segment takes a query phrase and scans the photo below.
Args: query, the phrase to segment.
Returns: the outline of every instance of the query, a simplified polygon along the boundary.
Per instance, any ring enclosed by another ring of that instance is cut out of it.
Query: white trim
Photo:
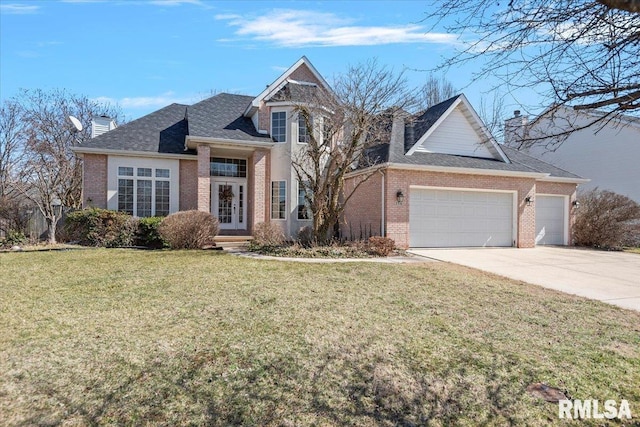
[[[570,196],[568,195],[557,194],[541,193],[535,193],[536,200],[538,196],[551,197],[560,197],[564,198],[563,209],[563,245],[569,245],[569,226]],[[534,215],[536,222],[536,230],[537,228],[537,217],[538,216]],[[536,202],[534,199],[534,205]],[[537,247],[537,241],[536,244]]]
[[[287,215],[288,209],[287,197],[288,181],[285,179],[273,179],[270,181],[269,194],[269,216],[270,220],[275,221],[287,221],[288,219]],[[284,212],[285,216],[284,218],[273,218],[273,182],[284,182],[285,194],[285,208]]]
[[[270,120],[269,125],[270,133],[269,133],[274,144],[282,144],[288,142],[288,137],[290,132],[289,125],[290,115],[287,109],[279,109],[273,110],[273,108],[270,112]],[[273,141],[274,130],[273,127],[273,118],[274,114],[280,114],[285,113],[285,124],[284,128],[285,132],[284,137],[284,141]]]
[[[469,102],[464,94],[460,94],[456,100],[452,104],[438,119],[429,129],[425,134],[421,136],[418,140],[409,150],[405,155],[410,156],[417,151],[421,151],[419,149],[426,140],[460,104],[462,104],[485,136],[486,139],[497,153],[500,158],[507,164],[512,163],[509,159],[499,146],[499,145],[484,124]]]
[[[318,79],[327,90],[331,91],[331,88],[325,80],[306,57],[307,56],[302,56],[297,62],[290,67],[271,84],[264,89],[256,98],[254,98],[250,105],[245,109],[244,116],[248,117],[251,116],[254,111],[259,108],[260,104],[267,96],[273,92],[281,89],[290,75],[298,68],[302,65],[305,64],[316,78]]]
[[[434,186],[414,185],[409,185],[409,192],[413,189],[441,190],[450,191],[455,191],[478,192],[484,193],[488,192],[497,193],[512,193],[512,247],[517,247],[518,237],[518,190],[512,190],[489,189],[479,188],[457,187]],[[411,233],[410,228],[410,221],[409,224],[409,238]],[[408,204],[411,204],[410,199]]]
[[[300,187],[300,180],[296,178],[296,220],[299,221],[305,222],[314,220],[312,219],[314,218],[300,219],[298,216],[299,197]],[[306,190],[305,188],[305,192],[306,194]]]
[[[112,149],[106,149],[86,147],[72,147],[71,150],[78,154],[101,154],[114,156],[131,157],[162,158],[160,159],[176,159],[197,160],[197,156],[194,154],[179,154],[163,153],[139,151],[118,150]]]
[[[227,148],[234,148],[240,150],[247,150],[252,151],[252,149],[261,148],[272,148],[276,143],[271,142],[249,141],[226,139],[206,137],[187,136],[185,140],[185,147],[193,149],[197,148],[197,145],[201,144],[205,144],[213,146],[218,145]]]
[[[389,169],[409,170],[426,171],[463,174],[480,175],[503,176],[540,179],[551,175],[547,173],[534,172],[508,171],[489,169],[464,168],[460,167],[437,166],[427,165],[415,165],[396,163],[385,163]]]
[[[583,184],[591,181],[591,179],[579,178],[559,177],[550,176],[543,178],[537,180],[539,181],[547,182],[568,183]]]

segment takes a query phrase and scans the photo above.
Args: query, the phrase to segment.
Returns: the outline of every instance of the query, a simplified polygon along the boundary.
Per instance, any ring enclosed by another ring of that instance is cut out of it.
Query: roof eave
[[[191,136],[187,136],[185,139],[185,149],[196,149],[198,145],[202,144],[216,146],[221,146],[244,150],[251,150],[262,148],[270,148],[277,144],[276,142],[258,141],[250,141],[218,138]]]

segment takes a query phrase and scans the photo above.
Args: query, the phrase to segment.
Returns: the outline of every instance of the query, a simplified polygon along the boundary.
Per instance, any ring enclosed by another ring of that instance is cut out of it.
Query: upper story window
[[[286,112],[282,111],[283,112],[272,112],[271,117],[271,133],[272,139],[276,142],[286,142]]]
[[[216,158],[210,158],[210,176],[234,177],[245,178],[247,175],[247,163],[245,159]]]
[[[298,143],[309,143],[310,139],[310,131],[313,127],[313,122],[312,117],[309,117],[309,128],[307,125],[304,115],[300,113],[298,116]]]

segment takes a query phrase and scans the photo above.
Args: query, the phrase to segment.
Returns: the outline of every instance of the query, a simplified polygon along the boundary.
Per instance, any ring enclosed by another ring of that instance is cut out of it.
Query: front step
[[[223,235],[219,235],[214,238],[216,245],[224,250],[235,249],[242,249],[248,246],[249,241],[253,239],[253,236],[235,236]]]

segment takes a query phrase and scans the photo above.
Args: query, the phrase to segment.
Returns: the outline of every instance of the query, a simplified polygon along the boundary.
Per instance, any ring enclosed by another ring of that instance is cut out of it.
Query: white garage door
[[[536,222],[536,245],[562,245],[566,244],[565,239],[565,196],[546,196],[538,195],[535,200]]]
[[[513,193],[493,192],[425,189],[411,188],[410,193],[410,247],[458,247],[513,246]]]

